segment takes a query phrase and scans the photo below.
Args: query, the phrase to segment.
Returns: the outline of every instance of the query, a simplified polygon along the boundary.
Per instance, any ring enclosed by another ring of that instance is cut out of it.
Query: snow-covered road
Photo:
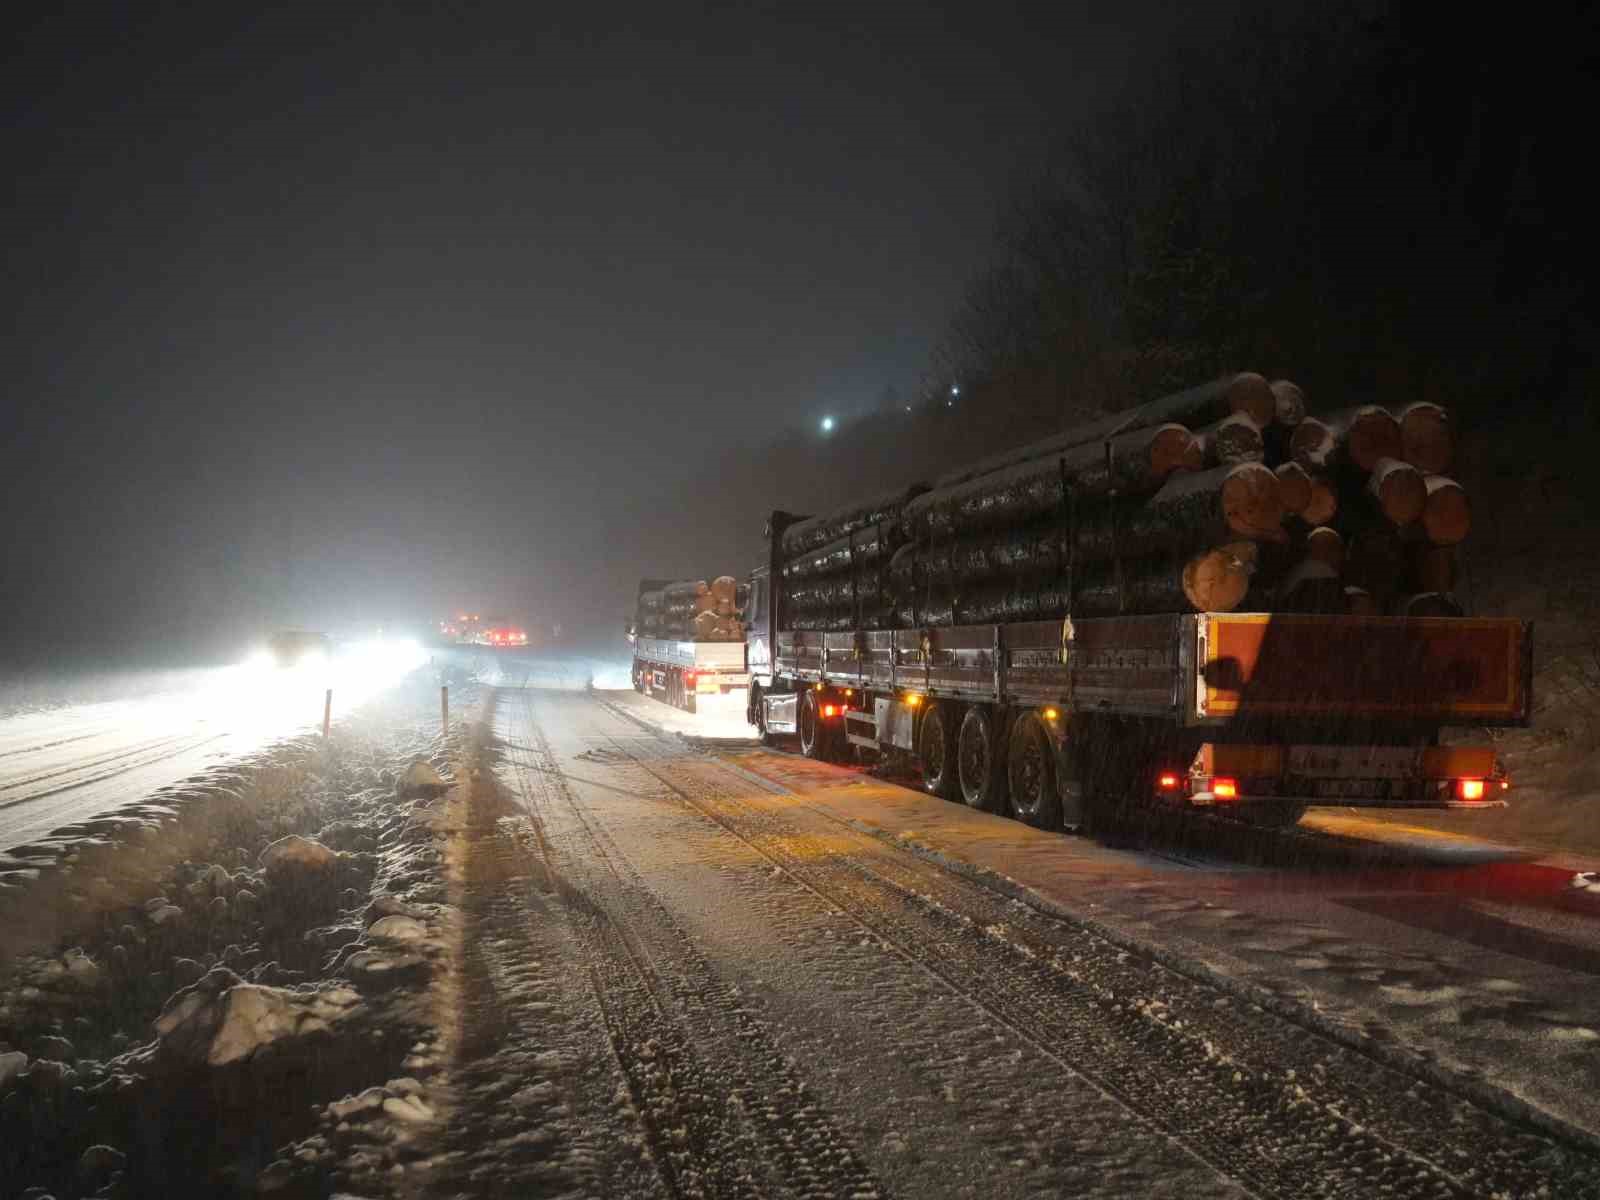
[[[1259,867],[1123,850],[1030,830],[849,771],[766,751],[690,742],[660,728],[682,717],[630,694],[501,689],[493,715],[499,762],[475,793],[462,863],[463,1012],[442,1194],[472,1194],[473,1181],[537,1183],[541,1194],[809,1196],[1588,1196],[1600,1194],[1594,1051],[1600,1004],[1591,998],[1597,917],[1515,857],[1483,845],[1445,840],[1374,868]],[[1384,841],[1383,831],[1343,829],[1327,836]],[[1530,934],[1520,945],[1488,913]],[[1479,915],[1453,921],[1450,904]]]
[[[0,853],[38,839],[60,826],[98,814],[123,802],[254,751],[274,741],[321,725],[326,689],[334,690],[334,717],[338,719],[417,664],[421,655],[414,646],[355,646],[322,669],[280,670],[256,663],[185,673],[179,682],[142,697],[67,706],[20,714],[0,721]]]

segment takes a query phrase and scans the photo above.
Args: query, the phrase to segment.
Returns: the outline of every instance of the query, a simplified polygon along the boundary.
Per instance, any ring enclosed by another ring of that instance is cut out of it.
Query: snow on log
[[[839,540],[851,534],[877,526],[888,526],[898,523],[906,503],[930,489],[925,484],[915,484],[907,488],[880,495],[866,502],[841,508],[831,513],[809,518],[787,528],[782,535],[782,556],[787,559]]]
[[[1454,436],[1448,411],[1438,404],[1426,401],[1420,401],[1402,407],[1395,415],[1400,427],[1402,456],[1425,474],[1443,474],[1451,467],[1454,455]]]
[[[943,475],[935,482],[939,489],[954,487],[969,480],[1028,461],[1059,455],[1064,451],[1092,444],[1099,445],[1123,433],[1170,424],[1204,426],[1234,413],[1246,413],[1262,428],[1273,422],[1277,403],[1268,381],[1254,372],[1241,372],[1186,391],[1170,395],[1075,426],[1046,438],[1005,451]]]
[[[908,529],[921,536],[946,537],[979,529],[1020,524],[1064,510],[1063,481],[1075,496],[1103,495],[1115,492],[1150,492],[1175,472],[1197,466],[1194,436],[1181,425],[1167,424],[1122,435],[1107,443],[1095,443],[1063,452],[1059,457],[1024,462],[919,496],[905,507]]]
[[[1205,465],[1214,466],[1248,462],[1261,462],[1265,456],[1262,428],[1246,413],[1235,413],[1224,419],[1196,431],[1194,436],[1199,445]]]
[[[1070,603],[1064,578],[1036,584],[1023,581],[997,582],[967,587],[958,594],[909,599],[897,605],[896,615],[902,627],[911,628],[1055,618],[1072,613],[1080,616],[1197,611],[1231,611],[1247,596],[1259,549],[1254,542],[1242,541],[1202,551],[1185,559],[1162,555],[1122,565],[1100,564],[1074,581]]]
[[[891,554],[904,541],[900,523],[886,527],[872,527],[799,554],[783,566],[782,573],[785,578],[798,579],[824,575],[876,563]]]
[[[1428,496],[1428,490],[1421,474],[1414,466],[1400,459],[1384,457],[1377,460],[1368,478],[1366,490],[1385,519],[1397,528],[1407,526],[1422,516]]]
[[[1295,383],[1286,379],[1272,381],[1270,387],[1274,400],[1274,411],[1277,424],[1291,428],[1299,425],[1306,417],[1307,408],[1304,393]]]

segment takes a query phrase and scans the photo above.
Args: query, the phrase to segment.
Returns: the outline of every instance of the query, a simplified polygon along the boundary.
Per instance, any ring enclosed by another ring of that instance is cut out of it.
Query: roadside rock
[[[189,1061],[219,1066],[249,1059],[263,1048],[279,1042],[326,1031],[357,1008],[360,996],[348,987],[337,986],[313,992],[300,992],[257,984],[236,983],[221,992],[207,992],[205,983],[217,974],[238,977],[219,967],[193,988],[173,998],[156,1022],[156,1031],[163,1049]]]
[[[375,1111],[382,1108],[384,1102],[388,1097],[385,1089],[378,1087],[371,1087],[357,1095],[347,1097],[330,1103],[327,1107],[328,1114],[334,1121],[343,1122],[367,1112]]]
[[[417,920],[423,920],[427,914],[421,907],[403,902],[393,895],[386,894],[374,898],[365,911],[365,923],[370,926],[385,916],[402,916]]]
[[[380,940],[406,943],[424,941],[428,936],[428,929],[419,921],[409,916],[391,915],[381,917],[369,927],[368,933],[372,937]]]
[[[338,853],[314,840],[295,835],[288,835],[268,845],[260,854],[260,865],[270,875],[283,875],[295,873],[319,873],[332,869],[338,861]]]
[[[382,1106],[385,1114],[409,1123],[421,1123],[433,1120],[435,1114],[433,1109],[415,1096],[407,1096],[402,1098],[391,1098],[385,1099]]]

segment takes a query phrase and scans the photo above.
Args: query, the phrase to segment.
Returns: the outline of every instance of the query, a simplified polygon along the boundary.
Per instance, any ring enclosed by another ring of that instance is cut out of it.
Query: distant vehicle
[[[494,647],[525,647],[528,643],[528,636],[526,630],[498,618],[489,618],[473,639],[476,644]]]
[[[483,629],[482,618],[477,614],[460,613],[454,617],[447,617],[438,623],[439,637],[447,643],[462,645],[473,644],[479,640],[479,635]]]
[[[326,661],[332,657],[332,641],[325,633],[306,631],[278,631],[269,636],[268,643],[268,653],[274,665],[281,667],[291,667]]]
[[[744,625],[739,621],[739,589],[732,577],[724,575],[711,584],[703,580],[640,580],[634,618],[626,624],[625,633],[633,649],[632,680],[636,691],[694,713],[699,695],[725,694],[748,686]]]

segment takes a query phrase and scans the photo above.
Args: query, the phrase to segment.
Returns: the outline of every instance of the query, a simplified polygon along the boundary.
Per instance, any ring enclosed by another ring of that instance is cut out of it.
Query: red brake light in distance
[[[1212,793],[1218,799],[1237,799],[1238,793],[1237,781],[1232,778],[1215,777],[1212,781]]]
[[[1179,778],[1176,773],[1168,772],[1163,772],[1158,779],[1159,790],[1166,791],[1176,790],[1179,784]]]
[[[831,704],[827,704],[822,707],[822,714],[824,718],[831,718],[837,715],[839,710],[838,706]]]
[[[1485,793],[1485,784],[1483,779],[1459,779],[1457,783],[1457,792],[1460,800],[1470,802],[1483,800]]]

